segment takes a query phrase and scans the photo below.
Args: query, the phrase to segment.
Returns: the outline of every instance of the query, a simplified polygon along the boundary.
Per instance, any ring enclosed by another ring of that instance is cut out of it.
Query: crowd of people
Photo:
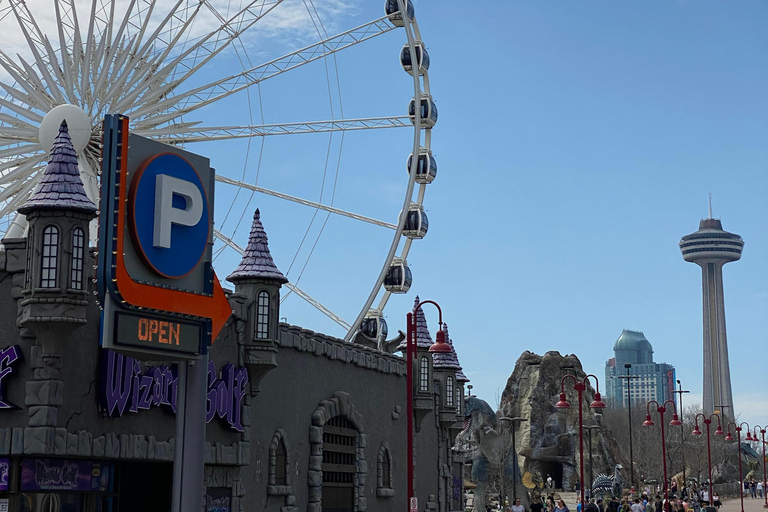
[[[632,495],[621,498],[608,495],[605,500],[598,498],[588,498],[583,512],[702,512],[711,505],[718,509],[722,504],[718,492],[713,492],[710,500],[708,484],[700,487],[684,488],[678,492],[677,487],[673,486],[668,506],[665,498],[659,494],[654,496],[648,488],[642,495]],[[539,497],[534,498],[528,511],[522,505],[520,499],[515,499],[512,507],[506,507],[505,512],[571,512],[563,499],[557,498],[553,492],[543,498]],[[580,503],[574,512],[582,512]]]

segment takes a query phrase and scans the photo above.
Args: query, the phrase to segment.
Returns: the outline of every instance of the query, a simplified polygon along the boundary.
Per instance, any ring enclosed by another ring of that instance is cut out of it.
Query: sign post
[[[178,361],[178,387],[172,499],[172,512],[200,510],[203,498],[204,460],[208,350],[231,314],[231,307],[212,268],[214,172],[206,158],[129,133],[128,117],[108,114],[104,121],[98,263],[98,291],[102,309],[100,342],[102,347],[139,359]]]

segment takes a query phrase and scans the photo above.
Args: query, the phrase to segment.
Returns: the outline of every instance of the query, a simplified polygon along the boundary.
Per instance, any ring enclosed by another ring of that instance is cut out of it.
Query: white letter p
[[[185,226],[195,226],[200,220],[203,210],[203,198],[198,188],[191,182],[179,179],[168,175],[158,174],[156,179],[153,242],[154,247],[171,248],[171,228],[173,224]],[[181,196],[185,202],[184,209],[174,208],[172,202],[174,194]]]

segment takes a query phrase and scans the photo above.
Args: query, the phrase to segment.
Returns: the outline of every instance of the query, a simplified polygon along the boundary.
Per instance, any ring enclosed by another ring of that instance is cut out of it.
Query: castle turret
[[[433,369],[433,359],[429,351],[433,344],[422,307],[415,312],[416,320],[416,357],[414,371],[413,396],[415,427],[418,432],[421,427],[421,422],[426,415],[433,410],[434,405],[432,389]],[[397,350],[407,356],[407,338],[398,345]],[[421,302],[417,295],[414,301],[414,308]]]
[[[18,303],[17,325],[35,335],[37,345],[31,348],[34,379],[26,383],[26,403],[29,407],[29,425],[24,432],[24,454],[53,454],[58,408],[63,399],[63,383],[58,378],[66,345],[72,332],[85,323],[88,300],[89,269],[93,264],[88,254],[89,222],[96,216],[97,207],[86,195],[80,176],[76,154],[64,120],[61,125],[50,154],[50,159],[38,186],[18,212],[26,215],[28,221],[26,266],[22,296]]]
[[[276,358],[278,333],[280,287],[289,281],[276,266],[269,251],[267,235],[260,219],[260,212],[257,208],[255,212],[247,246],[240,264],[226,279],[234,284],[236,293],[245,296],[248,305],[246,327],[247,338],[245,342],[245,362],[248,368],[252,395],[258,393],[258,385],[265,374],[277,366]]]

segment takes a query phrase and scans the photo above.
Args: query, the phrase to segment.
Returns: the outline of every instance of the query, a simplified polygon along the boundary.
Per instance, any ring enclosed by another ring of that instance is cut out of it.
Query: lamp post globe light
[[[768,508],[768,494],[766,491],[767,487],[766,470],[766,443],[765,439],[766,427],[758,425],[754,425],[753,440],[758,442],[757,435],[758,430],[761,434],[761,438],[763,450],[763,471],[764,475],[763,482],[763,495],[765,499],[764,508]]]
[[[750,433],[750,427],[745,421],[738,425],[730,421],[727,427],[728,431],[724,440],[727,441],[734,441],[730,431],[730,426],[733,425],[737,433],[737,453],[739,464],[739,474],[740,492],[741,512],[744,512],[744,504],[743,497],[744,499],[743,476],[741,454],[741,439],[740,435],[743,425],[747,425],[747,441],[752,440]]]
[[[673,418],[670,422],[670,426],[678,426],[682,425],[678,417],[674,400],[667,400],[661,406],[656,400],[652,400],[647,403],[647,410],[646,419],[643,423],[644,428],[655,425],[651,418],[650,411],[651,404],[656,404],[656,409],[660,416],[661,436],[663,471],[663,489],[665,497],[665,510],[668,512],[670,507],[669,500],[669,488],[667,476],[666,453],[664,426],[664,415],[667,404],[672,404]]]
[[[571,379],[575,382],[573,389],[577,391],[578,399],[579,437],[580,471],[580,501],[582,511],[585,510],[584,485],[583,430],[583,391],[587,388],[587,384],[590,377],[594,379],[596,389],[593,402],[590,405],[591,408],[600,409],[607,407],[602,400],[599,390],[599,382],[597,376],[590,374],[584,376],[583,380],[578,380],[574,375],[568,374],[562,377],[561,382],[561,391],[559,399],[555,406],[558,408],[569,408],[570,404],[567,400],[564,386],[566,379]]]
[[[710,425],[713,417],[717,418],[718,424],[714,435],[725,435],[720,422],[720,418],[718,414],[714,413],[708,416],[698,412],[695,417],[695,426],[692,434],[699,437],[703,432],[699,429],[698,420],[699,416],[701,416],[706,427],[707,435],[707,446],[708,468],[709,494],[709,503],[712,503],[713,486],[712,477],[711,452],[710,439]]]
[[[409,504],[414,497],[414,443],[415,439],[414,424],[414,367],[416,360],[417,348],[416,344],[417,332],[416,313],[425,304],[432,304],[437,308],[439,316],[439,328],[436,335],[436,342],[429,349],[429,353],[442,352],[450,352],[451,348],[445,341],[445,333],[442,328],[442,312],[440,306],[432,300],[424,300],[415,305],[413,311],[407,314],[407,342],[406,355],[407,401],[407,421],[408,437],[407,441],[408,459],[408,467],[407,484]]]

